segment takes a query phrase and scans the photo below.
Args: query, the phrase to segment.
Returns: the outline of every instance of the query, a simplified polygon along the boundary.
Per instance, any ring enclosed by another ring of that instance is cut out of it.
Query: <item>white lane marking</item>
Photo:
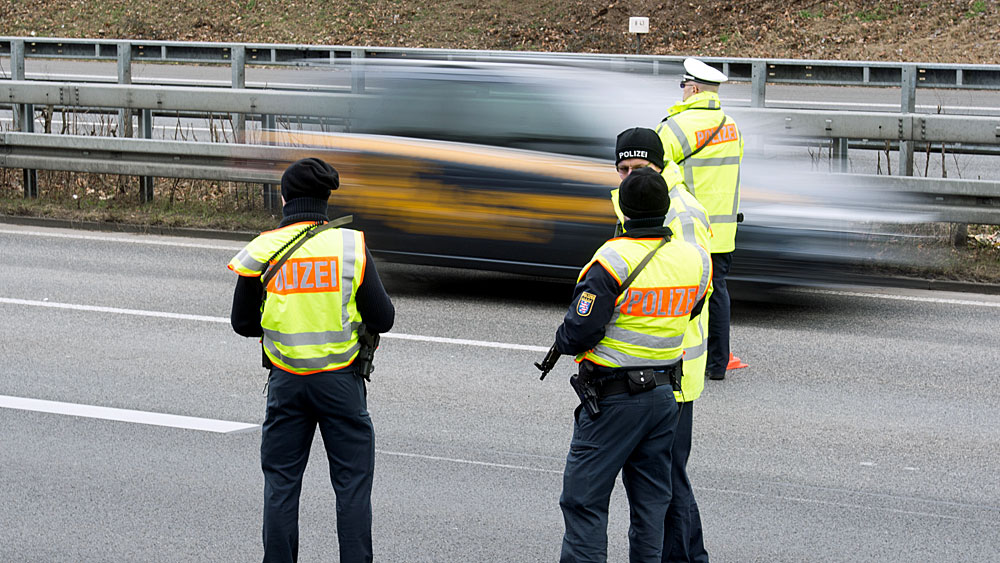
[[[223,317],[217,317],[166,312],[126,309],[110,307],[84,305],[0,297],[0,303],[61,309],[162,318],[220,323],[229,323],[230,319]],[[387,333],[380,336],[384,338],[474,346],[510,350],[520,350],[536,352],[546,352],[549,348],[540,346],[526,345],[486,341],[394,333]]]
[[[229,245],[216,245],[206,244],[144,239],[137,238],[133,239],[120,237],[55,233],[51,232],[9,229],[0,229],[0,234],[22,235],[86,240],[127,243],[192,248],[200,248],[218,250],[240,250],[244,245],[237,243]]]
[[[952,298],[940,298],[916,296],[896,295],[850,291],[817,289],[813,288],[793,288],[791,292],[854,297],[863,297],[894,300],[909,301],[940,304],[965,305],[991,307],[1000,307],[1000,302],[994,302],[954,299]]]
[[[458,458],[452,458],[402,452],[396,452],[380,450],[376,450],[376,452],[385,455],[413,458],[424,459],[434,461],[440,461],[505,469],[512,469],[546,473],[561,475],[564,471],[525,466],[477,461]]]
[[[496,348],[508,350],[512,349],[539,352],[546,352],[550,349],[547,347],[496,342],[428,336],[393,333],[381,334],[381,338],[394,338],[398,339],[441,343]]]
[[[232,433],[253,430],[261,425],[193,417],[115,408],[6,396],[0,395],[0,408],[4,408],[118,421],[219,433]]]
[[[906,510],[873,506],[853,503],[830,501],[782,495],[773,495],[744,491],[706,487],[692,486],[694,490],[763,498],[788,501],[800,503],[815,504],[857,509],[877,511],[916,516],[926,516],[951,520],[984,521],[978,519],[931,512]]]
[[[231,322],[229,318],[166,312],[140,310],[51,302],[0,297],[0,303],[117,314],[221,323]],[[1000,308],[1000,302],[993,302],[926,297],[894,295],[808,288],[793,288],[792,292],[908,301],[929,303],[993,307]],[[498,342],[407,334],[403,333],[387,333],[380,336],[384,338],[483,347],[510,350],[519,350],[535,352],[548,352],[548,347]]]
[[[227,323],[231,321],[227,318],[166,312],[149,311],[85,305],[60,303],[54,302],[8,298],[0,298],[0,303],[62,309],[141,316],[185,320],[191,320],[208,322]]]
[[[759,493],[709,487],[694,486],[693,489],[701,491],[765,498],[788,501],[797,503],[816,504],[856,509],[880,511],[900,514],[941,518],[951,520],[975,520],[966,517],[949,515],[939,513],[888,508],[852,503],[822,500],[797,496],[779,495],[770,495]],[[378,454],[402,457],[489,467],[495,468],[519,470],[560,475],[565,473],[561,470],[547,469],[520,465],[504,464],[421,454],[380,450],[376,450]]]

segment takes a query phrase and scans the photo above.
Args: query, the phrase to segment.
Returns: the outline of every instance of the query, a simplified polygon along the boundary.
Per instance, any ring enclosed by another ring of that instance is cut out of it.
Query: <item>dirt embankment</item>
[[[591,0],[345,0],[179,0],[172,2],[137,2],[126,0],[0,0],[0,35],[175,40],[262,42],[610,53],[633,52],[636,40],[626,31],[629,16],[649,16],[651,32],[643,38],[643,54],[971,63],[1000,63],[1000,8],[995,0],[816,1],[734,0],[721,1]]]

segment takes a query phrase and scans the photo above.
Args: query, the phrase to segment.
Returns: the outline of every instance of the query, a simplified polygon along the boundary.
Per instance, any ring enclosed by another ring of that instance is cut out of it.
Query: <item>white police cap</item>
[[[708,84],[719,84],[727,81],[728,77],[720,71],[699,60],[692,58],[686,58],[683,63],[685,71],[684,78],[686,79]]]

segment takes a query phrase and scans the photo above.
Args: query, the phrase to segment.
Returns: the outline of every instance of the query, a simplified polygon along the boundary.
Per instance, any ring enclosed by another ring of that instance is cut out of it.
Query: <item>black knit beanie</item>
[[[339,174],[332,166],[317,158],[306,158],[295,162],[286,169],[281,178],[281,194],[286,202],[299,198],[305,197],[328,201],[331,191],[339,188]]]
[[[634,219],[665,216],[669,209],[670,204],[667,184],[660,174],[650,168],[642,168],[631,172],[621,183],[619,189],[619,207],[626,217]]]
[[[640,158],[648,161],[655,166],[661,169],[664,167],[664,151],[662,141],[654,130],[646,128],[636,127],[621,132],[617,138],[615,153],[615,161],[616,165],[622,161],[631,158]]]

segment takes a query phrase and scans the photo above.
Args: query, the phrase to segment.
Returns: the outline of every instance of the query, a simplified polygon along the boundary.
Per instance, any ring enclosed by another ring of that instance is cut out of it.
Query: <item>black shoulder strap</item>
[[[707,146],[718,134],[726,123],[727,116],[723,115],[723,118],[720,123],[708,138],[690,154],[676,162],[679,165],[689,158],[693,156],[699,152]]]
[[[657,251],[669,241],[668,237],[663,237],[657,246],[647,254],[625,280],[622,284],[619,293],[619,295],[623,294],[641,271],[649,262]]]
[[[353,216],[348,215],[333,220],[322,225],[318,224],[305,230],[296,237],[298,241],[282,255],[280,259],[266,269],[261,277],[261,281],[265,292],[269,282],[276,275],[287,259],[291,257],[304,243],[314,236],[327,229],[338,227],[348,224],[353,220]],[[280,249],[277,253],[281,253]]]

